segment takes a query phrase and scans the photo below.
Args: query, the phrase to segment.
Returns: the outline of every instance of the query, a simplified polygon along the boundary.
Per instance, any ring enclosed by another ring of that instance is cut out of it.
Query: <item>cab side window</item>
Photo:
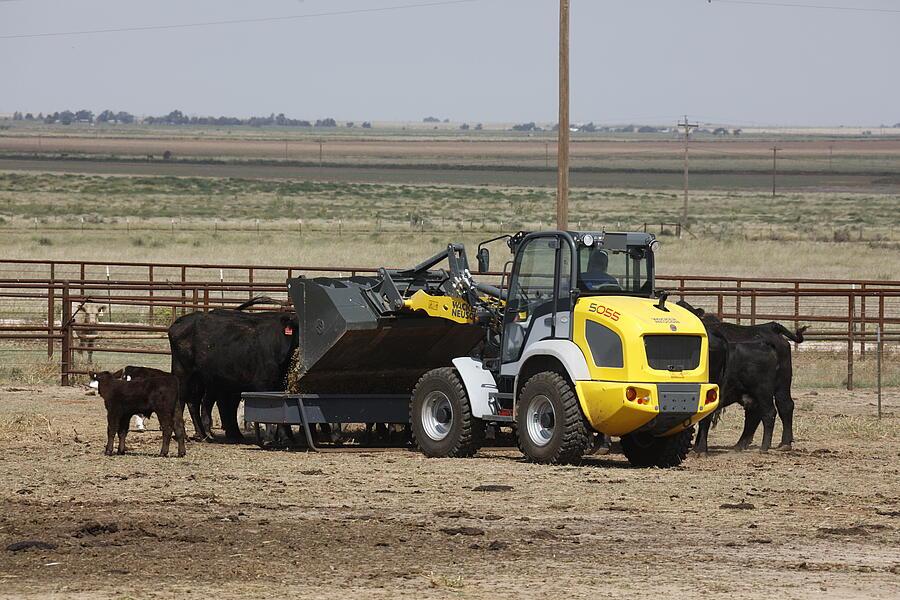
[[[529,241],[520,252],[514,269],[515,277],[510,290],[504,326],[504,337],[502,357],[504,362],[515,361],[520,356],[528,328],[536,312],[543,313],[546,305],[554,303],[554,279],[556,263],[556,254],[559,243],[555,238],[539,238]]]

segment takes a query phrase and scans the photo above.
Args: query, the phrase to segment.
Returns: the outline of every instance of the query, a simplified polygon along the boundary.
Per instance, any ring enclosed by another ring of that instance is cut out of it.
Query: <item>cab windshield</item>
[[[578,253],[579,264],[578,273],[578,289],[584,294],[620,294],[649,296],[652,292],[652,280],[650,254],[645,247],[630,247],[624,250],[607,249],[595,246],[586,247],[582,246]]]

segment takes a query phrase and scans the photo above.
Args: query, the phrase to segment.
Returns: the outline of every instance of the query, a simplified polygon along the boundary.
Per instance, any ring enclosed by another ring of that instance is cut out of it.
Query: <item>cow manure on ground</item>
[[[752,510],[756,508],[754,504],[746,502],[741,502],[739,503],[724,503],[720,505],[720,509],[741,510]]]
[[[900,517],[900,510],[894,510],[876,509],[876,513],[877,515],[893,517]]]
[[[119,527],[117,523],[113,522],[107,523],[102,523],[95,521],[91,521],[86,523],[72,533],[73,537],[80,538],[87,536],[96,536],[106,534],[115,533],[119,531]]]
[[[459,535],[466,536],[482,536],[486,533],[484,530],[476,527],[466,526],[459,527],[452,527],[440,528],[440,532],[453,536]]]
[[[52,550],[56,548],[56,544],[46,542],[38,540],[27,540],[13,543],[6,546],[6,550],[12,552],[18,552],[32,549],[43,550]]]
[[[509,544],[505,542],[496,540],[490,543],[487,547],[488,550],[495,551],[503,550],[508,548]]]
[[[439,517],[451,519],[472,518],[471,514],[465,511],[459,510],[454,511],[446,510],[435,511],[435,515]]]
[[[311,476],[318,475],[323,475],[324,473],[325,472],[320,469],[313,469],[309,470],[305,470],[300,472],[301,475]]]
[[[506,492],[514,490],[513,486],[508,485],[494,484],[483,484],[472,488],[472,491],[485,492]]]
[[[866,536],[870,535],[868,531],[864,526],[852,526],[850,527],[819,527],[817,531],[819,535],[845,535]]]

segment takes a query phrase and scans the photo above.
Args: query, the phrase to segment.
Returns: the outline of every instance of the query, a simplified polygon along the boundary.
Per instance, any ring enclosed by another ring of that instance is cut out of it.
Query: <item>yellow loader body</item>
[[[591,379],[574,382],[583,414],[595,430],[608,435],[619,436],[643,429],[658,435],[671,435],[688,428],[714,411],[718,405],[718,386],[708,383],[708,341],[704,326],[696,316],[673,303],[665,303],[662,309],[656,300],[627,296],[596,296],[579,298],[573,313],[573,340],[584,353]]]

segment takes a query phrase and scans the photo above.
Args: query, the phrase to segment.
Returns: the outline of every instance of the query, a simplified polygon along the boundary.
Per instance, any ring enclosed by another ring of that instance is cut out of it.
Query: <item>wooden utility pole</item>
[[[557,229],[563,231],[568,229],[568,198],[569,176],[568,168],[569,158],[569,27],[570,19],[569,14],[570,0],[560,0],[559,58],[559,112],[558,135],[558,173],[557,208]]]
[[[777,152],[782,148],[773,147],[773,160],[772,183],[772,197],[775,198],[776,196],[776,190],[777,168]]]
[[[683,178],[684,188],[684,193],[683,212],[681,222],[681,231],[683,232],[687,229],[689,209],[689,147],[690,131],[698,127],[698,124],[691,124],[686,114],[683,122],[677,125],[684,128],[684,174]]]

